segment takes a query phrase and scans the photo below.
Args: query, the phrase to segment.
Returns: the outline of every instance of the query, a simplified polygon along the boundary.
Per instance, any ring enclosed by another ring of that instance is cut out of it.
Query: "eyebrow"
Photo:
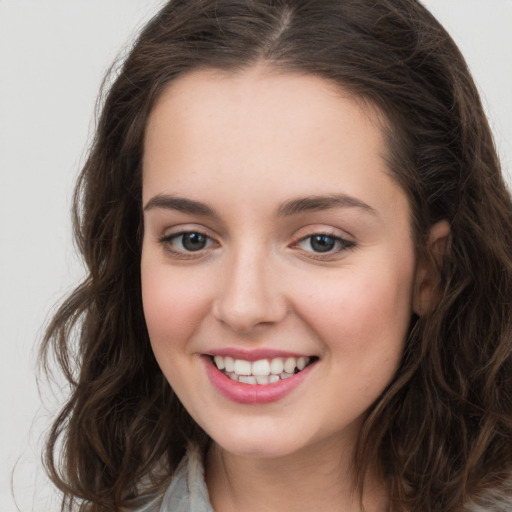
[[[275,212],[275,217],[286,217],[308,212],[326,210],[334,208],[358,208],[377,216],[376,210],[359,199],[343,194],[332,194],[334,195],[309,196],[296,198],[285,202],[278,207]],[[194,215],[198,215],[215,218],[219,218],[219,216],[213,208],[205,203],[190,199],[164,194],[158,194],[150,199],[144,207],[144,212],[156,208],[172,210]]]
[[[291,216],[307,212],[327,210],[334,208],[358,208],[377,216],[376,210],[359,199],[343,194],[332,194],[334,195],[311,196],[294,199],[284,203],[276,210],[276,216]]]
[[[198,201],[164,194],[158,194],[150,199],[144,207],[144,212],[156,208],[174,210],[185,213],[218,218],[218,215],[214,209],[206,204]]]

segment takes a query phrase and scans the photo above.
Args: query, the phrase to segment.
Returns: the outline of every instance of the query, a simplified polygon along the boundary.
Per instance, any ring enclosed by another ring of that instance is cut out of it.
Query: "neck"
[[[347,450],[336,441],[319,446],[315,445],[303,449],[298,453],[276,458],[260,458],[235,455],[224,450],[214,443],[208,453],[206,471],[206,481],[213,508],[218,512],[231,512],[243,510],[247,512],[274,512],[284,510],[291,510],[298,512],[317,510],[331,512],[382,512],[386,511],[387,495],[384,485],[373,474],[366,477],[362,502],[359,491],[355,485],[352,464],[352,451]]]

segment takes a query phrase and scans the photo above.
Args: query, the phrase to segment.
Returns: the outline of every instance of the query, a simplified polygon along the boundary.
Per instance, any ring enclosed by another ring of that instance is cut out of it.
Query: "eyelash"
[[[198,230],[185,230],[183,231],[162,236],[158,241],[163,247],[165,251],[169,253],[174,257],[178,259],[193,259],[204,256],[204,250],[208,248],[208,245],[215,241],[210,236]],[[181,238],[181,244],[183,248],[184,239],[183,241],[185,235],[195,235],[200,237],[204,237],[206,246],[195,251],[184,248],[182,249],[176,249],[174,241]]]
[[[302,237],[291,245],[291,247],[298,247],[309,240],[309,245],[311,248],[314,238],[314,237],[321,238],[321,237],[329,239],[334,245],[333,249],[324,252],[311,250],[312,251],[301,249],[308,255],[307,257],[317,260],[327,261],[337,255],[345,251],[356,248],[355,242],[353,242],[337,235],[327,232],[315,232]]]
[[[208,245],[213,243],[219,245],[210,236],[198,230],[188,230],[163,236],[158,241],[163,246],[165,251],[180,259],[192,259],[200,257],[204,255],[204,250],[209,248]],[[356,248],[356,243],[329,232],[315,232],[302,237],[289,246],[293,248],[300,248],[300,245],[309,240],[309,246],[313,243],[314,237],[330,239],[333,244],[335,249],[330,249],[324,252],[311,250],[311,252],[303,248],[301,250],[308,255],[307,257],[317,260],[328,260],[334,256],[347,250]],[[202,247],[195,251],[186,249],[182,246],[184,242],[183,237],[186,235],[195,235],[200,237],[204,237],[206,246]],[[175,249],[173,242],[181,237],[181,241],[182,249]]]

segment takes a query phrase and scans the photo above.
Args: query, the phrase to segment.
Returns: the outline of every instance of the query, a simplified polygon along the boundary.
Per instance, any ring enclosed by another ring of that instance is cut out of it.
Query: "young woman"
[[[64,494],[63,510],[213,511],[310,510],[357,512],[506,511],[512,508],[512,315],[512,206],[477,92],[455,43],[416,0],[173,0],[144,29],[106,96],[94,144],[78,184],[75,204],[77,240],[90,273],[87,278],[65,302],[48,328],[42,356],[55,352],[74,390],[49,435],[46,458],[49,473]]]

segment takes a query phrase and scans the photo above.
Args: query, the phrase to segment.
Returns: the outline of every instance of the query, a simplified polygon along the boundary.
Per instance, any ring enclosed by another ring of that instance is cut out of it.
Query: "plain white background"
[[[94,107],[101,80],[113,59],[119,55],[144,23],[165,1],[159,0],[0,0],[0,511],[49,512],[58,510],[57,502],[40,464],[42,437],[56,411],[59,399],[46,384],[39,391],[36,384],[36,357],[43,326],[54,306],[64,294],[70,291],[81,275],[81,266],[74,253],[69,212],[73,184],[85,155],[94,124]],[[482,94],[491,122],[505,172],[510,175],[512,168],[512,0],[425,0],[426,4],[450,32],[465,54]]]

